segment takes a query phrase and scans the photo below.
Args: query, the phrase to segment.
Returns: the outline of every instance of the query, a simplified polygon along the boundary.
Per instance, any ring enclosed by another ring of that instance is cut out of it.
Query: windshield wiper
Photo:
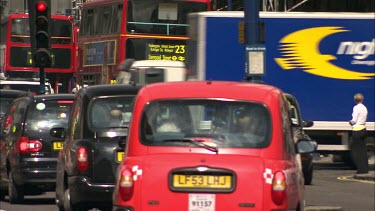
[[[166,142],[178,142],[187,143],[191,143],[197,146],[202,147],[213,152],[218,153],[218,148],[213,146],[211,146],[207,144],[206,144],[200,140],[191,139],[185,138],[181,139],[168,139],[163,141]]]
[[[118,126],[110,126],[105,128],[107,129],[111,129],[118,128],[122,128],[129,129],[129,126],[125,125],[122,125]]]

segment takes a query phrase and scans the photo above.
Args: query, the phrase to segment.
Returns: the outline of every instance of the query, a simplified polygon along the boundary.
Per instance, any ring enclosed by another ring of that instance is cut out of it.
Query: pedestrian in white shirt
[[[353,108],[352,119],[348,122],[352,127],[352,134],[351,151],[351,155],[355,165],[357,169],[357,174],[363,174],[368,173],[369,169],[368,164],[368,160],[365,141],[366,135],[366,125],[365,127],[368,112],[366,107],[363,103],[364,98],[361,93],[354,94],[354,100],[356,104]]]

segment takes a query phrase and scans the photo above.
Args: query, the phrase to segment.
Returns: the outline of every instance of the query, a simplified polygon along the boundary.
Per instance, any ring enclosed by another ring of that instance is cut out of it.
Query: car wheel
[[[58,207],[60,211],[64,211],[65,210],[64,207],[64,196],[65,194],[64,189],[60,188],[59,187],[58,183],[56,186],[55,195],[55,202]]]
[[[59,210],[60,211],[66,211],[64,207],[65,206],[57,205]]]
[[[10,171],[9,175],[8,192],[9,199],[9,203],[12,204],[20,203],[23,201],[24,197],[24,191],[22,187],[18,185],[14,182],[12,173]]]
[[[64,208],[66,211],[70,211],[73,209],[71,209],[70,194],[69,189],[66,189],[64,193],[64,202],[63,200],[64,204]]]
[[[304,184],[307,185],[311,185],[313,176],[313,167],[311,164],[311,166],[306,172],[302,172],[304,173]]]
[[[86,209],[82,206],[78,204],[73,204],[71,203],[70,194],[69,188],[65,190],[64,197],[64,211],[84,211],[88,210]]]
[[[59,198],[57,194],[56,194],[55,198],[55,202],[59,209],[59,211],[65,211],[64,204],[64,199],[60,197]],[[56,192],[57,193],[57,189]]]

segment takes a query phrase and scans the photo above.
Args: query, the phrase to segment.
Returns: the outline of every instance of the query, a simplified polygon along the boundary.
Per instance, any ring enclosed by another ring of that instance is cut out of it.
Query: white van
[[[126,59],[120,64],[119,68],[120,70],[116,78],[116,84],[127,84],[132,83],[144,85],[157,82],[181,81],[185,81],[187,78],[187,70],[184,62],[180,61],[156,60],[142,60]]]
[[[36,80],[12,79],[7,78],[9,79],[1,79],[0,82],[0,89],[9,89],[18,90],[29,91],[31,92],[35,95],[40,93],[40,81]],[[54,94],[54,90],[52,88],[50,83],[49,82],[45,82],[45,94]]]

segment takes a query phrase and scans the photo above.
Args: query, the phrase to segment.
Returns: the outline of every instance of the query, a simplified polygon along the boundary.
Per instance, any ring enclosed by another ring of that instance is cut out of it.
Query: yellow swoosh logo
[[[329,26],[331,27],[324,27],[310,28],[297,31],[286,36],[281,39],[279,49],[284,58],[275,58],[276,63],[285,70],[290,70],[296,68],[301,68],[305,72],[319,76],[337,79],[354,80],[361,80],[372,79],[375,75],[375,73],[363,73],[341,68],[328,62],[337,58],[332,55],[325,55],[320,53],[319,48],[319,42],[326,37],[332,34],[349,31],[339,27]]]

